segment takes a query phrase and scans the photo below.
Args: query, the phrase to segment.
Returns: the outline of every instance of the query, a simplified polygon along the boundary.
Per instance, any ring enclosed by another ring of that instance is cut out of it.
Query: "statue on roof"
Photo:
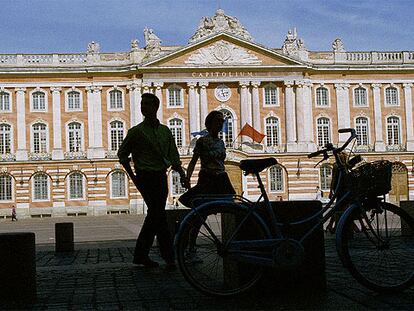
[[[289,29],[282,47],[282,52],[285,54],[293,56],[297,56],[302,52],[306,52],[307,50],[303,39],[298,37],[296,28],[293,28],[293,30]]]
[[[159,55],[161,51],[161,41],[159,37],[153,32],[153,29],[150,29],[146,27],[144,29],[145,49],[146,53],[144,58],[148,58],[155,57]]]
[[[100,52],[100,47],[99,43],[93,41],[89,43],[87,49],[87,53],[90,54],[95,54]]]
[[[138,39],[134,39],[132,40],[131,41],[131,51],[138,51],[139,49],[139,43]]]
[[[213,17],[202,17],[200,21],[197,29],[194,35],[190,38],[189,43],[192,43],[210,35],[221,32],[226,32],[241,38],[245,40],[252,41],[253,39],[249,33],[236,17],[226,15],[222,9],[218,9]]]
[[[343,43],[341,39],[340,38],[336,38],[333,42],[332,44],[333,52],[345,52],[344,44]]]

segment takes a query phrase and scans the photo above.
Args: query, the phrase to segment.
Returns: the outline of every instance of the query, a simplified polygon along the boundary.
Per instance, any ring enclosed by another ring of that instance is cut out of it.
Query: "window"
[[[125,173],[121,171],[117,171],[111,174],[111,197],[114,198],[121,198],[126,197],[126,182]]]
[[[356,120],[355,124],[357,137],[357,145],[368,145],[369,141],[368,140],[368,119],[364,117],[358,117]]]
[[[225,122],[224,123],[223,127],[223,131],[219,133],[219,137],[223,140],[227,148],[228,147],[233,147],[234,133],[234,122],[233,117],[230,111],[223,109],[224,110],[219,110],[223,113]]]
[[[49,194],[48,177],[47,175],[43,173],[38,173],[40,174],[36,174],[33,178],[33,196],[34,200],[48,200],[49,198]]]
[[[185,192],[185,187],[184,189],[181,185],[179,172],[178,174],[176,171],[172,171],[172,184],[171,182],[172,195],[174,196],[182,194]]]
[[[113,151],[117,151],[119,148],[123,140],[124,136],[124,129],[123,122],[119,121],[112,121],[110,124],[110,150]]]
[[[9,175],[0,175],[0,201],[11,201],[12,199],[12,177]]]
[[[180,87],[174,86],[172,86],[168,88],[168,106],[173,107],[178,107],[183,105],[182,100],[182,90]]]
[[[325,191],[330,190],[330,188],[332,177],[332,170],[331,166],[327,165],[323,165],[320,169],[320,183],[321,181],[320,189]]]
[[[45,124],[41,123],[37,123],[32,126],[33,132],[33,153],[46,153],[47,151],[47,128]]]
[[[324,147],[326,144],[330,142],[330,121],[328,118],[322,117],[317,120],[317,133],[318,145],[322,147]]]
[[[83,182],[83,175],[80,173],[72,173],[69,177],[69,198],[72,199],[82,199],[84,195]]]
[[[359,87],[354,90],[354,105],[357,106],[367,106],[367,96],[365,88]]]
[[[0,111],[11,111],[10,99],[10,95],[8,93],[4,92],[0,92]]]
[[[75,91],[71,91],[67,93],[67,104],[68,110],[81,110],[81,95],[79,92]]]
[[[283,174],[282,169],[281,167],[276,165],[277,166],[272,166],[269,170],[270,190],[272,192],[276,192],[283,191]]]
[[[279,144],[279,122],[277,118],[273,117],[270,117],[266,119],[266,142],[267,146],[278,146]]]
[[[264,88],[264,104],[267,105],[276,105],[278,104],[277,93],[277,89],[275,86],[269,85]]]
[[[0,154],[6,154],[11,153],[11,126],[7,124],[0,124]]]
[[[46,102],[45,93],[38,91],[37,91],[32,94],[32,110],[35,111],[46,111]]]
[[[113,90],[109,92],[109,95],[110,109],[123,109],[122,92],[118,90]]]
[[[175,140],[177,147],[182,147],[183,145],[183,124],[182,120],[176,118],[169,121],[169,127]]]
[[[385,93],[386,105],[398,105],[398,93],[396,88],[394,87],[388,87],[387,89],[386,87]]]
[[[327,106],[329,105],[328,96],[328,89],[324,87],[320,87],[316,89],[316,105],[319,106]]]
[[[390,145],[399,145],[400,143],[400,121],[398,117],[388,117],[387,120],[387,144]]]
[[[69,152],[77,152],[82,151],[82,128],[80,123],[76,122],[71,122],[68,126],[68,130],[69,148]]]

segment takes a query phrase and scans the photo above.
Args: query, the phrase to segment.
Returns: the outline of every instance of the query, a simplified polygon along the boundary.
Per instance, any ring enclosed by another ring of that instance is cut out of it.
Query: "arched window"
[[[33,140],[32,145],[33,143],[33,153],[45,153],[48,151],[47,148],[47,127],[45,124],[41,123],[37,123],[32,126]]]
[[[7,124],[0,124],[0,154],[7,154],[11,153],[11,126]]]
[[[121,109],[123,108],[122,93],[121,91],[117,90],[113,90],[109,92],[110,109]]]
[[[388,117],[387,120],[387,144],[390,145],[398,145],[401,143],[400,138],[400,121],[398,117]]]
[[[182,120],[178,119],[179,118],[174,118],[169,121],[169,128],[175,140],[177,147],[182,147],[183,145],[183,124]]]
[[[328,165],[322,165],[320,169],[320,189],[326,191],[330,189],[331,182],[332,178],[332,167]]]
[[[9,111],[11,110],[10,103],[10,95],[8,93],[4,92],[0,92],[0,111]]]
[[[368,137],[368,119],[365,117],[358,117],[356,120],[355,124],[357,137],[357,145],[368,145],[369,142]]]
[[[264,104],[267,105],[277,105],[278,103],[277,93],[277,89],[275,86],[271,85],[267,85],[264,89]]]
[[[82,127],[80,123],[76,122],[72,122],[68,124],[68,130],[69,148],[69,152],[77,152],[82,151]]]
[[[126,197],[126,177],[124,172],[120,171],[116,171],[111,174],[111,197],[114,198],[121,198]]]
[[[67,104],[67,106],[69,110],[77,110],[81,109],[81,94],[77,91],[71,91],[67,93],[68,106]]]
[[[168,106],[171,107],[179,107],[183,105],[182,100],[182,88],[174,85],[168,88]]]
[[[219,132],[219,137],[222,138],[226,146],[227,147],[231,147],[233,146],[234,134],[234,123],[233,116],[230,111],[226,110],[227,109],[222,109],[221,112],[223,113],[225,122],[224,123],[223,128],[223,132]]]
[[[317,106],[327,106],[329,105],[328,96],[328,89],[324,87],[318,87],[316,90],[316,102]]]
[[[49,191],[48,176],[43,173],[39,173],[33,176],[33,200],[48,200],[49,198]]]
[[[277,118],[273,117],[268,117],[270,118],[266,118],[266,125],[265,123],[266,129],[266,142],[267,146],[278,146],[279,144],[279,122]]]
[[[117,151],[119,148],[123,140],[124,136],[124,129],[123,122],[119,121],[113,121],[111,122],[110,123],[110,150],[113,151]]]
[[[10,175],[2,174],[4,175],[0,175],[0,201],[11,201],[12,199],[12,178]]]
[[[171,178],[171,187],[172,195],[175,196],[183,194],[185,191],[185,190],[181,185],[179,172],[178,174],[176,171],[172,171]]]
[[[323,118],[318,118],[317,123],[317,133],[318,145],[322,147],[326,145],[330,140],[331,135],[330,134],[330,121],[328,118],[322,117]]]
[[[386,105],[398,105],[398,92],[396,88],[394,87],[388,87],[387,89],[386,87],[385,93]]]
[[[367,98],[366,89],[362,87],[357,87],[359,88],[354,89],[354,102],[355,106],[367,106]]]
[[[283,174],[282,169],[279,165],[275,165],[270,168],[269,171],[270,191],[273,192],[278,192],[283,191],[284,185],[283,178]]]
[[[45,111],[46,109],[46,104],[45,93],[39,91],[35,91],[37,92],[32,93],[32,110],[37,111]]]
[[[69,175],[69,199],[82,199],[84,196],[84,185],[83,176],[80,172],[76,172]]]

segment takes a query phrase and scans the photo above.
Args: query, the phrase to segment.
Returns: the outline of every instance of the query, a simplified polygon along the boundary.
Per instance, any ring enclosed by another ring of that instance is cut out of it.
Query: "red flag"
[[[242,135],[250,137],[254,141],[260,143],[263,139],[266,136],[256,130],[251,126],[247,123],[243,126],[243,127],[238,135],[238,136],[242,136]]]

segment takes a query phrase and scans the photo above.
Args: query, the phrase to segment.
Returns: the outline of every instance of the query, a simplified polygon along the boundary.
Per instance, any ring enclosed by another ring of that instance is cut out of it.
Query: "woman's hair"
[[[215,110],[213,110],[206,116],[205,121],[205,125],[207,130],[210,130],[212,125],[212,123],[215,117],[218,116],[223,116],[223,113],[219,111]]]

